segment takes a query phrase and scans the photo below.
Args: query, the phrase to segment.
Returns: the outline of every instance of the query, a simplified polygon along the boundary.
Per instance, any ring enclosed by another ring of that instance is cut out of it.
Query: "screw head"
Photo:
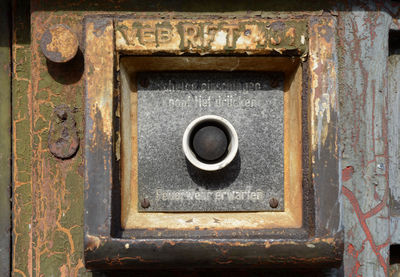
[[[148,199],[147,198],[143,198],[145,199],[142,199],[141,204],[142,208],[146,209],[150,207],[150,203]]]
[[[270,207],[273,208],[277,208],[279,204],[279,201],[275,198],[271,198],[269,202]]]
[[[50,27],[46,30],[41,39],[40,44],[41,49],[46,58],[53,62],[58,63],[64,63],[69,61],[75,57],[77,53],[79,45],[78,39],[75,33],[66,25],[58,24]]]

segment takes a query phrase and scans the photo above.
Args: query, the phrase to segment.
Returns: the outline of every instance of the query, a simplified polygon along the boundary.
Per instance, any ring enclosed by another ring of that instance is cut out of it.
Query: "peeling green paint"
[[[13,20],[14,24],[13,49],[13,70],[12,95],[12,117],[14,124],[13,135],[14,137],[13,142],[15,150],[13,160],[14,175],[13,180],[14,184],[13,193],[13,242],[12,271],[15,276],[27,276],[31,275],[32,270],[30,266],[31,254],[30,248],[32,244],[30,240],[32,211],[31,174],[31,157],[30,128],[29,90],[30,70],[30,39],[29,4],[25,1],[13,1],[13,8],[14,12]]]
[[[43,90],[39,91],[35,96],[35,100],[47,100],[49,95],[47,91]]]

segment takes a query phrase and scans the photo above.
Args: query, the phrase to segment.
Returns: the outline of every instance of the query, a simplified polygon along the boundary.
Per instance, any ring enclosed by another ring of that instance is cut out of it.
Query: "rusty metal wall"
[[[197,13],[219,13],[226,12],[232,17],[243,15],[254,17],[287,17],[294,14],[320,16],[327,14],[337,18],[338,30],[336,36],[340,70],[337,77],[339,81],[340,143],[334,146],[339,148],[341,167],[341,202],[334,205],[341,205],[341,220],[345,236],[345,254],[343,260],[344,276],[388,276],[390,272],[389,263],[389,248],[391,241],[389,209],[389,149],[388,132],[389,110],[392,103],[388,88],[388,39],[389,29],[399,16],[399,4],[394,1],[367,0],[363,1],[216,1],[124,1],[50,1],[38,0],[29,2],[15,0],[13,4],[14,20],[12,57],[13,61],[13,167],[14,171],[13,204],[13,245],[12,270],[14,276],[83,276],[92,274],[86,272],[83,261],[83,159],[81,147],[73,158],[61,160],[54,157],[48,149],[48,139],[50,127],[55,116],[54,109],[65,103],[72,111],[81,141],[84,129],[82,68],[79,62],[68,68],[49,63],[41,53],[39,48],[41,33],[59,19],[73,29],[82,43],[82,21],[83,15],[122,12],[159,17],[170,11],[192,18]],[[331,276],[340,275],[339,271],[333,269]]]

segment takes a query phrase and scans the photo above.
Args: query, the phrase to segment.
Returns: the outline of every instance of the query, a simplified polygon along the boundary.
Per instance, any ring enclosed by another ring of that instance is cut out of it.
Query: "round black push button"
[[[182,138],[182,148],[185,156],[190,163],[197,168],[206,171],[216,171],[222,169],[231,163],[237,154],[239,145],[238,136],[232,124],[222,117],[215,115],[204,115],[193,120],[186,128]]]
[[[215,126],[206,126],[201,128],[194,134],[193,139],[193,149],[197,156],[203,160],[207,162],[211,162],[219,159],[223,157],[227,150],[228,144],[228,140],[226,135],[224,131],[219,128]]]

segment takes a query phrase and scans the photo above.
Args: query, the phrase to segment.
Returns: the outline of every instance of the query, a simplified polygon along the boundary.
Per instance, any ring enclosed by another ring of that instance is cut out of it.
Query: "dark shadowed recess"
[[[123,277],[127,276],[144,277],[205,277],[203,276],[212,277],[283,277],[289,277],[293,276],[300,277],[340,277],[344,276],[342,269],[315,269],[306,268],[302,269],[298,269],[294,270],[290,269],[256,269],[218,270],[193,270],[177,271],[173,270],[157,271],[127,271],[105,272],[94,272],[92,277],[112,277],[119,276]]]
[[[392,244],[394,245],[390,245],[390,264],[396,264],[400,263],[400,245],[396,244]]]
[[[400,53],[400,30],[390,30],[389,35],[389,55],[399,55]],[[399,0],[399,4],[400,2],[400,0]]]
[[[33,10],[43,10],[47,11],[58,10],[75,11],[73,10],[100,11],[107,11],[111,12],[116,11],[151,12],[167,12],[171,11],[178,12],[237,12],[254,11],[252,12],[265,11],[303,11],[324,11],[328,12],[333,9],[340,10],[348,8],[348,1],[343,0],[339,1],[329,0],[324,1],[312,0],[301,1],[295,0],[289,0],[285,1],[277,0],[262,1],[256,0],[232,0],[228,1],[212,0],[195,1],[179,0],[171,0],[167,1],[163,0],[148,1],[136,0],[107,0],[103,1],[83,0],[73,0],[69,1],[59,0],[53,0],[51,1],[33,1]]]

